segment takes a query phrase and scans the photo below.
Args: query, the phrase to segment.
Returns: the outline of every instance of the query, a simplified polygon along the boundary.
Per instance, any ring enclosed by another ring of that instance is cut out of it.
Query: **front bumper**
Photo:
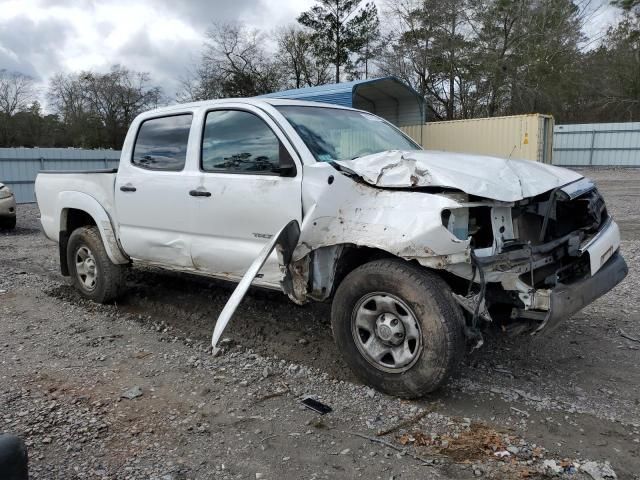
[[[617,250],[594,275],[576,281],[570,284],[560,284],[550,292],[550,308],[542,324],[537,328],[536,332],[543,330],[550,331],[554,329],[563,321],[612,289],[625,278],[628,272],[628,268],[621,254]]]
[[[15,198],[13,195],[7,198],[0,199],[0,218],[12,218],[16,216],[16,205]]]

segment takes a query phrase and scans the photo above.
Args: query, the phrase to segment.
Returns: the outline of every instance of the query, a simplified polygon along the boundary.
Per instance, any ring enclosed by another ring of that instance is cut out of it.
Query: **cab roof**
[[[206,100],[194,102],[176,104],[160,107],[143,113],[147,114],[166,113],[177,110],[193,108],[202,108],[213,107],[221,104],[236,103],[240,103],[257,106],[312,106],[350,110],[357,110],[352,108],[324,103],[291,99],[265,98],[249,97],[247,98],[230,98]]]

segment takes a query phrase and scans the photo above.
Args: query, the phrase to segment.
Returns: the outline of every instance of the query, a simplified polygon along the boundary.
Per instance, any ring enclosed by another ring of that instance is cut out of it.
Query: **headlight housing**
[[[11,191],[5,186],[0,186],[0,199],[3,199],[11,197],[13,195]]]
[[[469,236],[469,208],[456,208],[454,209],[446,209],[441,212],[442,225],[453,235],[460,240],[467,240]]]

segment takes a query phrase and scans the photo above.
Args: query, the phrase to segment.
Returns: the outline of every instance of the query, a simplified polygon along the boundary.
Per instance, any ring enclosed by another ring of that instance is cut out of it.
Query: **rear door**
[[[201,153],[199,163],[201,174],[198,189],[211,195],[199,199],[198,217],[195,223],[191,254],[196,269],[224,277],[235,279],[241,278],[269,239],[291,220],[301,221],[302,212],[301,195],[302,168],[294,150],[273,120],[257,107],[239,104],[216,108],[206,111],[200,144]],[[276,287],[281,277],[277,255],[272,253],[254,282]]]
[[[131,258],[181,268],[193,268],[190,253],[192,229],[196,205],[193,197],[189,195],[189,185],[196,183],[199,172],[196,166],[197,148],[190,147],[189,142],[194,114],[190,112],[168,114],[144,120],[139,126],[130,159],[122,159],[116,179],[115,194],[120,241],[125,251]]]

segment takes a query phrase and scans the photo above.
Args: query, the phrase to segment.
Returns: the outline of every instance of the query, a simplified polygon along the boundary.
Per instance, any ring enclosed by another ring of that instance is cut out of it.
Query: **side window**
[[[143,122],[140,127],[134,148],[132,164],[139,167],[152,170],[173,171],[181,171],[185,166],[188,139],[192,118],[191,113],[171,116],[150,119]]]
[[[274,133],[264,121],[257,116],[249,112],[233,110],[220,110],[209,112],[206,117],[203,138],[201,164],[203,170],[213,172],[244,173],[270,173],[277,174],[280,161],[280,142]]]

